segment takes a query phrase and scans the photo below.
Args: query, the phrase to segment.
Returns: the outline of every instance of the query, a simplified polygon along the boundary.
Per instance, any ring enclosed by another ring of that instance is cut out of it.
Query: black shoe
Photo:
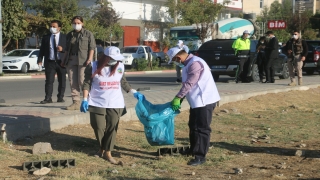
[[[196,158],[191,160],[186,164],[188,165],[195,166],[200,165],[206,162],[206,159],[204,159]]]
[[[183,151],[179,154],[183,155],[188,156],[193,156],[193,152],[192,154],[191,150],[184,150],[186,151]]]
[[[65,102],[63,98],[58,98],[57,102]]]
[[[266,82],[262,82],[265,83],[272,83],[268,81],[264,81]]]
[[[44,99],[44,100],[40,102],[42,104],[53,103],[52,99]]]
[[[181,80],[179,79],[176,80],[177,83],[181,83]]]

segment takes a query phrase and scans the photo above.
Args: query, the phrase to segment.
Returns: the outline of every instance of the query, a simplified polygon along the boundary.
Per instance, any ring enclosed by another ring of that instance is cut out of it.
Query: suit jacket
[[[272,37],[274,38],[270,39],[265,48],[265,53],[266,57],[269,61],[269,59],[274,59],[278,58],[279,52],[279,45],[278,41],[276,37]]]
[[[44,66],[46,66],[47,62],[50,61],[50,42],[51,32],[50,34],[44,35],[42,39],[41,44],[40,50],[37,62],[38,63],[42,62],[43,56],[44,58]],[[60,34],[59,41],[57,46],[61,46],[63,51],[59,52],[60,59],[63,58],[65,52],[66,46],[66,35],[60,32]]]

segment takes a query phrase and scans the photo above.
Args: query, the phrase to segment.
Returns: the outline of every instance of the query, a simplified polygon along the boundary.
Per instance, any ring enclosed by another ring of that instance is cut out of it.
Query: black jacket
[[[50,59],[50,40],[51,34],[46,34],[48,35],[44,35],[42,39],[41,44],[40,50],[37,62],[38,63],[42,62],[43,56],[44,58],[44,66],[46,66],[46,64]],[[60,32],[60,34],[58,46],[60,46],[62,47],[62,51],[60,52],[59,53],[60,58],[63,58],[66,47],[66,35]]]
[[[293,42],[295,40],[291,39],[286,43],[286,44],[284,48],[283,49],[283,53],[285,53],[288,57],[288,55],[287,51],[290,50],[292,50]],[[302,50],[301,56],[307,57],[308,53],[308,46],[306,42],[307,41],[302,40],[301,43],[302,41],[303,52]]]
[[[274,37],[269,40],[269,41],[266,45],[265,50],[265,54],[267,59],[274,59],[278,58],[279,52],[279,45],[278,41],[276,37]]]

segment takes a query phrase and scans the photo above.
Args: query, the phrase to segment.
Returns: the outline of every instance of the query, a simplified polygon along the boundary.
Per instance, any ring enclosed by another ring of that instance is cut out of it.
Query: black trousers
[[[210,139],[211,129],[210,125],[212,120],[212,114],[214,109],[216,105],[216,103],[212,103],[214,104],[210,104],[203,107],[195,108],[190,108],[189,123],[188,122],[189,128],[190,152],[197,158],[204,159],[208,151],[210,144]]]
[[[266,81],[273,82],[275,81],[274,77],[275,73],[273,65],[273,61],[274,63],[275,59],[270,58],[272,59],[267,59],[267,61],[265,65]]]
[[[52,97],[53,89],[53,85],[55,78],[55,74],[57,74],[58,82],[58,92],[57,97],[58,99],[62,99],[64,96],[66,85],[66,68],[60,66],[61,62],[60,60],[55,61],[53,60],[48,60],[48,62],[46,62],[45,71],[46,80],[45,81],[45,99],[51,99]]]
[[[236,80],[247,81],[248,66],[247,65],[248,58],[240,58],[239,64],[237,69],[236,76]]]
[[[265,69],[265,65],[266,67],[265,62],[266,64],[265,59],[262,54],[259,54],[258,56],[257,67],[258,65],[259,77],[260,81],[263,81],[264,71],[266,68]]]

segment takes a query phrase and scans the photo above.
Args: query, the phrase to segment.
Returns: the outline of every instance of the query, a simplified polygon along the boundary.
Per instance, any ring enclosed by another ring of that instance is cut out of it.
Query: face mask
[[[298,39],[298,35],[293,35],[292,38],[297,39]]]
[[[112,66],[116,64],[118,62],[115,60],[111,59],[108,63],[109,66]]]
[[[52,34],[56,34],[58,32],[57,28],[50,27],[50,31]]]
[[[261,44],[264,44],[264,41],[260,41]]]
[[[73,29],[77,31],[80,31],[82,29],[82,25],[80,24],[72,24]]]
[[[185,67],[185,65],[181,63],[179,63],[175,61],[173,63],[181,68]]]

